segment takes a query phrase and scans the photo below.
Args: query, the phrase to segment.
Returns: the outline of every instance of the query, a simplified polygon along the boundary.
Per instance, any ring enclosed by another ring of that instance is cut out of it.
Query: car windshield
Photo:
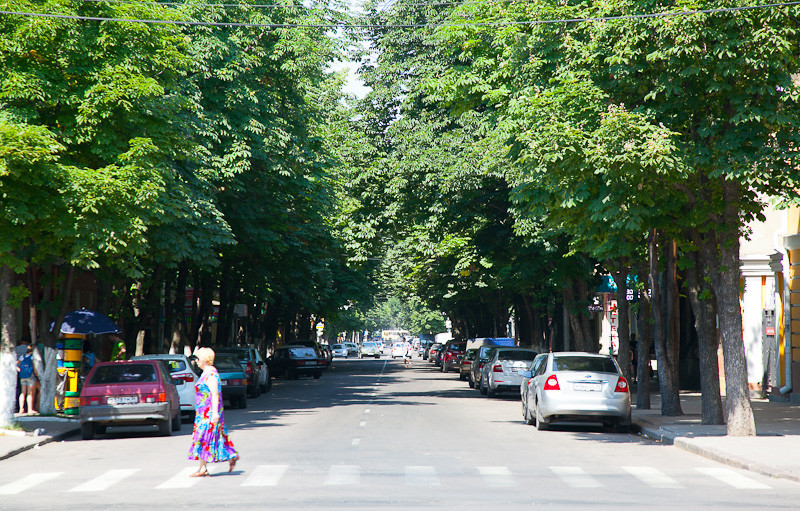
[[[556,371],[581,371],[594,372],[617,373],[617,369],[612,359],[604,357],[563,356],[558,356],[553,359],[554,366]]]
[[[377,347],[375,343],[371,343],[371,342],[369,343],[365,343],[361,346],[363,347],[368,348],[375,348]]]
[[[340,344],[334,344],[331,349],[340,350],[345,348]]]
[[[151,364],[112,364],[98,367],[89,384],[100,384],[148,383],[157,381],[155,366]]]
[[[498,360],[511,361],[509,360],[520,361],[532,361],[536,357],[537,353],[528,351],[509,351],[503,350],[498,353]]]
[[[297,348],[292,348],[289,350],[292,356],[296,358],[316,358],[316,352],[311,348],[299,347]]]
[[[184,360],[178,359],[161,359],[168,367],[171,373],[180,372],[187,370],[187,366]]]

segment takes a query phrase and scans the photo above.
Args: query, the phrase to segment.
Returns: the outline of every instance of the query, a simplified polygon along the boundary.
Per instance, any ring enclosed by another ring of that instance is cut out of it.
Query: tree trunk
[[[631,379],[631,361],[629,311],[629,304],[627,300],[627,288],[628,268],[627,259],[620,260],[620,270],[614,273],[614,277],[617,287],[616,300],[617,298],[618,326],[617,330],[618,338],[618,354],[617,358],[623,375],[630,383]]]
[[[584,350],[595,353],[599,353],[599,339],[595,336],[590,323],[590,316],[588,311],[589,293],[587,281],[581,278],[577,280],[577,297],[576,299],[577,313],[583,333],[584,343]]]
[[[687,256],[694,262],[686,271],[686,285],[687,293],[695,318],[695,327],[698,337],[701,380],[702,424],[715,425],[724,424],[721,395],[720,394],[716,323],[716,316],[713,299],[713,291],[700,283],[706,282],[701,278],[700,258],[696,251]]]
[[[652,309],[650,305],[650,298],[646,292],[642,292],[640,298],[639,304],[640,304],[638,328],[639,334],[639,338],[637,348],[637,390],[636,403],[637,409],[651,409],[650,396],[650,379],[651,375],[650,364],[650,351],[653,344],[651,323],[652,319]],[[641,281],[645,281],[642,277]]]
[[[44,415],[52,415],[56,413],[55,403],[57,376],[57,353],[56,346],[57,340],[60,335],[60,328],[69,309],[72,308],[71,293],[75,275],[75,268],[69,264],[62,286],[56,293],[61,299],[58,315],[54,318],[52,330],[45,329],[40,337],[44,355],[43,369],[39,371],[40,389],[39,412]],[[44,324],[49,326],[51,321],[48,313],[45,309],[41,315]]]
[[[577,314],[577,305],[574,292],[572,288],[572,283],[568,281],[568,285],[562,291],[570,329],[572,336],[571,349],[575,351],[586,351],[587,344],[580,319]]]
[[[662,416],[677,416],[682,415],[678,387],[673,376],[674,372],[672,362],[667,351],[667,344],[665,336],[664,315],[662,303],[662,292],[659,280],[659,261],[656,230],[652,230],[650,244],[650,273],[649,277],[652,296],[653,328],[653,335],[658,366],[658,375],[662,407]]]
[[[17,336],[15,315],[15,311],[9,302],[11,287],[16,273],[9,267],[3,265],[0,269],[0,428],[7,428],[14,424],[14,416],[16,393],[16,385],[17,377],[15,344]]]

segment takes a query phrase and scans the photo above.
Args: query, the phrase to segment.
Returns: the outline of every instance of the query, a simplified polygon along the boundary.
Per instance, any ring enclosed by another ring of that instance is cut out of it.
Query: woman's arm
[[[219,420],[219,411],[220,389],[220,379],[218,373],[214,372],[212,377],[208,379],[208,384],[211,394],[211,414],[210,423],[217,423]]]

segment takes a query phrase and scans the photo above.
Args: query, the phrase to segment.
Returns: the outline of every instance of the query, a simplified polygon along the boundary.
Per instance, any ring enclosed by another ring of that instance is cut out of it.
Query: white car
[[[185,355],[179,354],[155,354],[153,355],[144,355],[132,357],[132,360],[162,360],[169,370],[172,377],[176,381],[176,386],[179,396],[181,414],[193,419],[195,411],[195,386],[198,376],[194,371],[191,363]]]
[[[579,352],[548,353],[547,358],[532,375],[533,383],[527,394],[527,404],[524,408],[527,412],[526,422],[541,430],[556,422],[592,421],[615,427],[619,433],[629,432],[631,421],[631,402],[628,382],[621,374],[618,364],[611,356]],[[528,375],[525,371],[521,371],[522,376]]]
[[[331,346],[332,356],[335,357],[341,357],[348,358],[348,352],[347,347],[341,344],[334,344]]]
[[[378,343],[372,342],[364,342],[359,346],[358,357],[362,358],[366,356],[371,357],[380,358],[381,354],[381,350]]]
[[[391,355],[392,359],[399,357],[401,358],[405,356],[406,350],[406,344],[402,342],[396,342],[392,344]]]

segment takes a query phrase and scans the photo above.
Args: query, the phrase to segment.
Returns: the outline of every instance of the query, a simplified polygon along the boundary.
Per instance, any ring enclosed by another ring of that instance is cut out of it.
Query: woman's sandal
[[[231,473],[234,469],[239,458],[238,456],[234,458],[233,457],[230,461],[229,468],[229,473]]]
[[[202,477],[209,476],[207,469],[203,469],[205,470],[199,470],[196,472],[190,475],[190,477]]]

